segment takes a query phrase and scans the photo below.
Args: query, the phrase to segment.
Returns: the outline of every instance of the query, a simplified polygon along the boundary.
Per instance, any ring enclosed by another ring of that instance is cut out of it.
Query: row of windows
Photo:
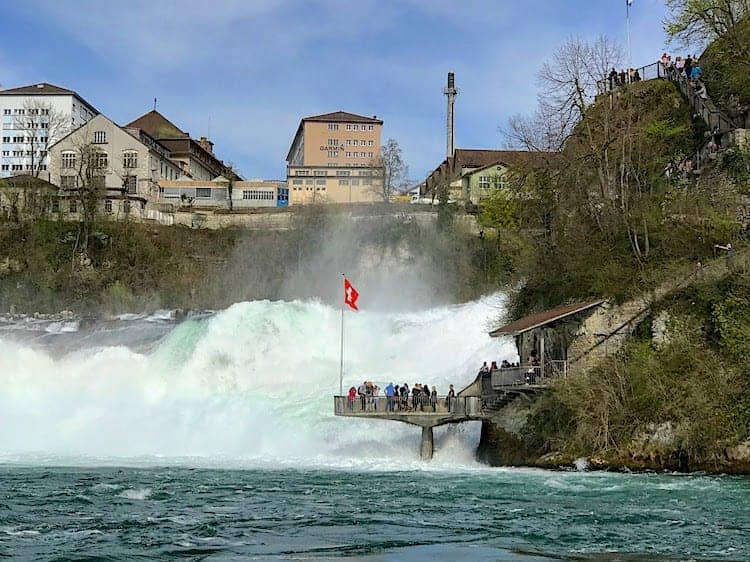
[[[61,155],[61,168],[66,169],[76,168],[77,163],[77,154],[72,151],[64,151]],[[123,167],[127,169],[133,169],[138,167],[138,153],[134,151],[124,151],[122,157]],[[100,168],[106,168],[108,164],[108,153],[104,151],[97,151],[92,156],[94,166]]]
[[[262,190],[243,190],[242,195],[242,200],[274,200],[275,196],[274,191]]]
[[[338,185],[345,186],[349,186],[372,185],[372,178],[363,178],[361,179],[353,178],[351,179],[338,179]],[[319,179],[315,180],[311,179],[292,179],[292,185],[326,185],[326,180]]]
[[[360,124],[346,124],[345,128],[348,131],[359,131],[357,130],[366,131],[374,131],[374,125]],[[328,131],[335,131],[339,130],[339,123],[328,123]]]
[[[356,151],[352,152],[347,151],[346,153],[346,157],[349,158],[373,158],[375,153],[371,152],[360,152]]]
[[[2,143],[25,143],[23,142],[32,143],[47,143],[50,137],[44,136],[39,136],[41,137],[33,136],[29,137],[19,136],[9,137],[11,136],[2,136]]]
[[[16,157],[22,157],[24,156],[29,157],[36,156],[39,158],[43,158],[47,156],[47,152],[42,150],[41,151],[23,150],[12,150],[14,151],[6,150],[2,150],[2,156],[7,157],[11,156]]]
[[[309,191],[325,191],[327,187],[314,187],[316,188],[310,187],[305,187],[307,188],[299,187],[294,187],[293,190],[298,191],[304,190]]]
[[[343,177],[348,177],[353,174],[351,170],[336,170],[336,176]],[[300,170],[296,170],[295,175],[300,176],[310,176],[310,170],[298,169]],[[325,170],[314,170],[313,173],[314,176],[327,176],[329,171]],[[356,174],[362,177],[372,176],[372,171],[368,170],[361,170]]]
[[[49,115],[49,108],[31,108],[27,110],[25,109],[15,109],[11,110],[6,108],[4,111],[4,115],[26,115],[27,113],[30,115]]]
[[[27,171],[34,171],[35,169],[41,171],[47,171],[47,165],[42,164],[35,166],[28,164],[25,165],[21,164],[2,164],[0,166],[0,170],[5,171],[23,171],[24,169]]]
[[[361,143],[361,146],[374,146],[374,140],[368,140],[350,139],[346,139],[345,144],[349,146],[359,146]],[[335,138],[328,138],[328,146],[340,146],[339,139]]]
[[[492,186],[496,188],[503,188],[507,187],[507,179],[503,176],[480,176],[478,184],[480,188],[484,188],[486,189]]]

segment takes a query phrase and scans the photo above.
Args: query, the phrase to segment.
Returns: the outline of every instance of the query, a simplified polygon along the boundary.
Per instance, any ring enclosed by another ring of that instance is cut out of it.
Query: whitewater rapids
[[[317,302],[242,302],[209,317],[185,321],[167,328],[147,351],[128,344],[127,332],[142,330],[138,321],[122,322],[122,342],[113,344],[111,333],[98,343],[96,331],[66,341],[63,353],[0,336],[0,460],[10,462],[104,464],[176,462],[204,466],[409,468],[419,463],[419,429],[402,423],[333,417],[333,395],[339,391],[339,310]],[[365,311],[346,314],[345,390],[368,379],[384,387],[389,383],[434,383],[442,396],[452,382],[457,390],[472,381],[482,361],[516,359],[512,342],[492,340],[487,333],[498,313],[499,296],[467,304],[411,313],[378,313]],[[477,423],[436,430],[436,456],[431,466],[472,466],[480,428]]]

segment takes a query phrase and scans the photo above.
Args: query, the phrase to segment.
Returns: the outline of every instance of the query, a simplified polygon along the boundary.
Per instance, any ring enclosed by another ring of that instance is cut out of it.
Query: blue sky
[[[391,137],[400,142],[413,179],[421,179],[444,158],[445,99],[442,93],[448,69],[454,69],[460,93],[456,106],[456,147],[497,148],[504,142],[498,130],[511,114],[531,112],[535,106],[536,74],[543,61],[571,34],[591,39],[602,33],[625,43],[625,0],[354,0],[305,1],[301,0],[133,0],[125,1],[77,0],[28,0],[0,3],[3,38],[0,44],[0,87],[7,88],[44,81],[73,89],[114,121],[123,124],[151,109],[156,96],[159,110],[194,137],[210,133],[218,156],[235,164],[246,177],[283,178],[286,152],[301,117],[340,109],[384,118],[383,140]],[[663,0],[636,0],[631,10],[632,61],[638,66],[655,61],[665,48]]]

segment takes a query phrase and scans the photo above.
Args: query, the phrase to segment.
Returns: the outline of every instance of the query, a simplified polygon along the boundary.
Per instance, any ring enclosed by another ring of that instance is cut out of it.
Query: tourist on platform
[[[692,68],[690,76],[691,81],[695,84],[702,78],[702,71],[701,67],[697,64],[696,64]]]
[[[353,386],[349,388],[348,395],[348,407],[350,411],[354,411],[354,406],[356,399],[357,393],[357,389]]]
[[[453,411],[454,402],[455,396],[455,392],[454,388],[452,384],[449,385],[449,390],[446,397],[445,402],[446,400],[446,406],[449,413]]]
[[[399,390],[399,395],[400,399],[399,404],[399,410],[408,411],[408,401],[409,391],[408,384],[404,383]]]
[[[437,390],[435,386],[433,386],[430,395],[430,403],[432,407],[432,411],[436,413],[436,408],[438,395]]]
[[[490,372],[499,370],[498,366],[496,361],[492,361],[490,368]]]
[[[621,86],[625,86],[627,82],[627,75],[624,69],[621,69],[620,73],[619,74],[619,85]]]
[[[431,394],[429,385],[423,385],[422,388],[422,397],[421,395],[422,404],[429,404],[430,402],[430,398]],[[422,410],[424,409],[422,406]]]
[[[684,67],[684,61],[681,56],[677,56],[675,60],[674,67],[677,74],[681,76],[683,75]]]
[[[360,398],[360,403],[361,411],[366,411],[366,395],[367,381],[363,381],[362,385],[358,386],[357,393]]]
[[[421,394],[421,385],[416,382],[412,389],[412,411],[416,411],[418,406],[421,406],[421,402],[420,398]]]
[[[706,87],[703,81],[701,80],[697,80],[694,85],[695,89],[696,89],[696,93],[701,99],[706,100],[708,97]]]
[[[632,80],[633,83],[641,81],[641,77],[638,70],[637,69],[633,71]]]
[[[378,405],[380,394],[379,396],[380,391],[380,387],[371,381],[371,389],[373,409],[376,411],[378,410]]]
[[[482,365],[480,369],[478,374],[481,375],[482,375],[486,374],[490,372],[490,367],[488,366],[486,360]]]
[[[371,381],[367,381],[365,384],[366,411],[371,411],[373,402],[372,397],[373,386]]]
[[[385,387],[386,405],[386,412],[394,412],[394,396],[395,392],[393,383],[391,382]]]

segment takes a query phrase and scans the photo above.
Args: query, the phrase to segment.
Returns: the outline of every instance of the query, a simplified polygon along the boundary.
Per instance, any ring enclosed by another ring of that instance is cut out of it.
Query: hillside
[[[692,121],[690,109],[673,83],[657,80],[630,85],[612,97],[602,96],[588,110],[564,149],[564,164],[547,171],[548,184],[536,187],[535,204],[548,204],[553,193],[549,224],[544,236],[524,240],[527,247],[519,269],[519,287],[511,296],[510,318],[584,298],[601,298],[617,303],[640,298],[659,285],[718,259],[716,246],[730,243],[743,257],[747,248],[750,177],[747,155],[732,146],[698,174],[679,172],[679,165],[705,139],[703,123]],[[587,456],[595,466],[735,471],[750,472],[750,360],[746,352],[750,329],[750,268],[741,260],[715,280],[698,277],[656,303],[616,355],[610,356],[592,368],[559,382],[554,389],[535,401],[515,405],[484,429],[480,457],[494,464],[525,464],[553,466]]]

